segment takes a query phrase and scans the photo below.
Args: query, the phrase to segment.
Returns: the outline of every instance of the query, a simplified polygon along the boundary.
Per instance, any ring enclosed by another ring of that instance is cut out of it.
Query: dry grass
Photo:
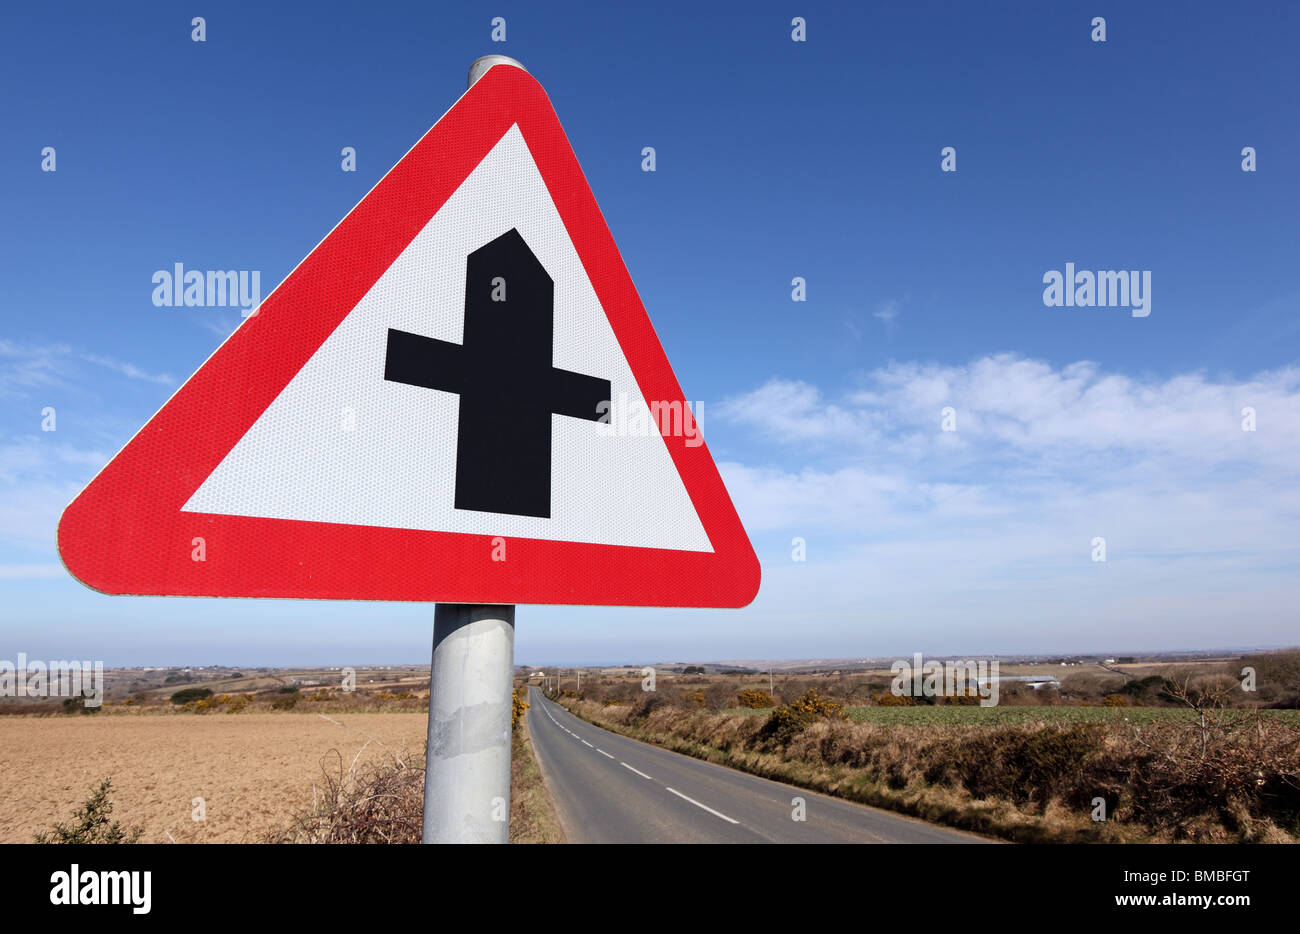
[[[389,752],[385,758],[361,761],[359,753],[345,770],[342,756],[333,750],[322,764],[322,779],[313,789],[312,807],[295,817],[287,827],[268,834],[264,842],[322,844],[416,843],[420,841],[425,769],[422,756],[417,762],[404,750]]]
[[[334,754],[322,764],[323,778],[314,789],[313,806],[299,814],[286,827],[269,833],[263,842],[313,844],[419,843],[421,838],[425,770],[423,757],[414,757],[404,750],[391,752],[385,759],[355,760],[345,769],[341,758]],[[565,840],[544,785],[526,732],[526,723],[520,721],[512,737],[509,843],[559,843]]]
[[[565,836],[544,783],[532,746],[525,719],[521,719],[512,739],[510,828],[510,843],[564,844]]]

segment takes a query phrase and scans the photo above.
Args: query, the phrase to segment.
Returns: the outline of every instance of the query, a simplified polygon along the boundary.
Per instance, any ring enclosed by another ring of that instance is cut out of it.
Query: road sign
[[[64,512],[59,529],[59,552],[74,577],[107,593],[432,601],[743,607],[758,592],[758,561],[565,134],[542,87],[521,68],[497,66],[487,71],[199,369]]]

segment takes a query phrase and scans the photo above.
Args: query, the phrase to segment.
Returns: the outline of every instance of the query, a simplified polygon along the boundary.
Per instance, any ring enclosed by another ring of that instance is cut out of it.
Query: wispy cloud
[[[64,381],[60,372],[60,363],[73,351],[65,345],[48,345],[40,346],[24,345],[0,338],[0,395],[61,385]]]
[[[887,326],[892,325],[899,316],[901,312],[901,303],[896,300],[892,300],[882,305],[877,311],[873,313],[874,317],[884,322]]]
[[[13,394],[48,388],[75,385],[84,380],[84,369],[80,364],[89,363],[109,370],[127,379],[163,385],[175,385],[176,381],[170,374],[150,372],[134,364],[104,355],[80,351],[69,345],[60,343],[38,344],[25,344],[0,338],[0,393]]]
[[[176,384],[175,378],[169,374],[163,373],[151,373],[141,369],[130,363],[99,355],[89,354],[83,354],[82,358],[99,366],[104,367],[130,379],[171,386]]]

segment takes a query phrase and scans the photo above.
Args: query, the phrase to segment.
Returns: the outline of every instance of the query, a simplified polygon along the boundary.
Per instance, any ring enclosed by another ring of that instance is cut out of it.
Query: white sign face
[[[513,125],[184,505],[185,511],[707,552],[713,549],[578,255],[517,126]],[[466,305],[466,256],[511,229],[517,230],[554,282],[554,367],[579,373],[600,374],[611,383],[614,421],[608,424],[551,414],[551,514],[549,518],[456,508],[459,395],[383,379],[389,328],[461,345]]]

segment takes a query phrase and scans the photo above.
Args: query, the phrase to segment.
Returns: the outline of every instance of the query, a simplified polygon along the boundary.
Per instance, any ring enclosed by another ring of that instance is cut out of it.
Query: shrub
[[[293,709],[300,699],[298,693],[289,693],[276,698],[271,704],[272,709],[278,710]]]
[[[314,794],[313,809],[296,817],[287,829],[269,834],[266,843],[418,843],[421,837],[425,770],[422,762],[409,760],[404,753],[391,755],[388,760],[352,764],[345,773],[341,754],[335,749],[322,763],[323,784]]]
[[[847,719],[842,704],[821,696],[817,689],[813,688],[806,691],[789,706],[795,710],[810,715],[816,719]]]
[[[529,704],[523,699],[518,688],[515,688],[512,692],[512,729],[517,727],[521,718],[526,710],[529,709]]]
[[[770,748],[781,749],[788,745],[791,740],[813,722],[812,718],[803,717],[788,706],[782,706],[774,709],[765,722],[758,735],[762,744]]]
[[[843,705],[822,697],[816,688],[809,688],[792,703],[775,708],[758,733],[759,741],[769,748],[784,748],[797,735],[813,723],[823,719],[847,720]]]
[[[658,709],[674,706],[673,701],[668,692],[649,691],[643,692],[640,698],[634,703],[631,713],[631,717],[637,719],[647,718]]]
[[[1170,700],[1166,692],[1171,683],[1164,677],[1160,675],[1152,675],[1139,679],[1130,680],[1121,687],[1119,693],[1143,704],[1159,703]]]
[[[69,697],[62,700],[61,704],[64,712],[70,714],[78,713],[85,714],[94,714],[99,712],[100,707],[87,705],[84,701],[92,695],[84,694],[79,697]]]
[[[105,778],[82,806],[73,814],[73,822],[68,825],[56,823],[49,832],[38,832],[33,836],[37,844],[135,844],[143,834],[143,828],[126,829],[118,822],[110,820],[113,806],[108,796],[111,789],[111,778]]]
[[[1280,707],[1288,705],[1275,703],[1276,701],[1291,698],[1290,706],[1295,707],[1294,697],[1300,692],[1300,648],[1245,657],[1228,668],[1228,675],[1239,679],[1243,667],[1252,667],[1256,671],[1258,699]]]
[[[775,707],[775,700],[766,692],[755,689],[747,689],[741,691],[737,696],[738,706],[750,709],[763,709]]]
[[[245,695],[241,695],[232,698],[226,707],[226,712],[232,714],[240,712],[246,709],[251,705],[251,701],[249,697]]]
[[[1251,716],[1206,715],[1199,723],[1165,723],[1131,728],[1133,752],[1124,762],[1123,784],[1130,793],[1129,810],[1134,819],[1154,828],[1172,830],[1177,838],[1222,837],[1222,831],[1206,830],[1206,818],[1249,839],[1271,824],[1293,835],[1300,831],[1300,749],[1295,730],[1255,714]]]
[[[176,692],[170,696],[170,701],[174,704],[181,705],[211,697],[213,692],[209,689],[205,688],[187,688]]]
[[[1032,801],[1042,806],[1055,796],[1073,800],[1091,784],[1088,780],[1090,761],[1102,748],[1102,729],[1100,725],[1079,723],[1066,726],[1046,725],[1039,728],[1011,727],[974,731],[939,745],[925,774],[926,781],[960,785],[978,800],[1001,795],[1021,805]]]
[[[1273,709],[1300,709],[1300,692],[1291,692],[1280,697],[1275,701],[1269,705]]]

